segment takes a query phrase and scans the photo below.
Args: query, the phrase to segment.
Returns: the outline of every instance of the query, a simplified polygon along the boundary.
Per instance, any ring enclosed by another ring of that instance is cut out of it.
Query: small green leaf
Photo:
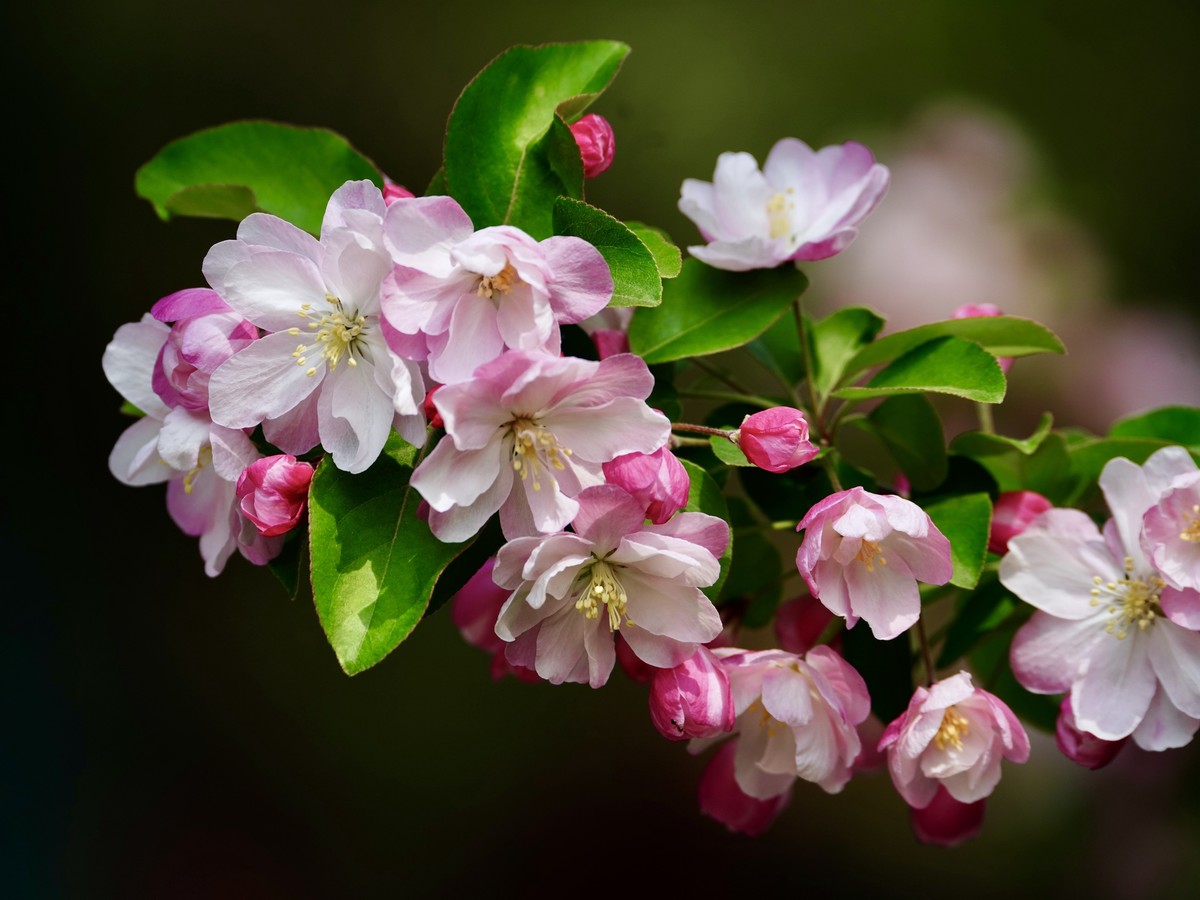
[[[663,304],[652,310],[640,310],[634,315],[629,332],[631,349],[651,364],[711,354],[742,346],[764,332],[807,287],[807,279],[799,270],[791,266],[741,273],[718,270],[692,259],[684,260],[680,277],[663,284]]]
[[[1200,409],[1180,406],[1171,406],[1156,409],[1118,421],[1109,432],[1111,438],[1145,438],[1162,440],[1187,447],[1194,452],[1200,452]]]
[[[635,306],[646,307],[658,306],[662,298],[662,282],[654,256],[640,237],[618,220],[605,212],[582,201],[560,196],[555,202],[553,209],[553,226],[555,234],[579,237],[594,246],[608,263],[614,287],[610,306],[619,307]]]
[[[728,506],[720,488],[706,470],[689,460],[681,459],[680,461],[688,473],[690,481],[688,502],[683,511],[706,513],[728,522],[730,518]],[[712,586],[702,589],[706,596],[715,602],[719,596],[728,574],[732,558],[733,539],[731,533],[730,542],[720,560],[720,574],[717,580]]]
[[[999,492],[1026,490],[1039,492],[1056,504],[1066,503],[1073,495],[1078,481],[1069,455],[1067,442],[1062,434],[1049,431],[1049,417],[1045,416],[1033,436],[1023,441],[971,432],[958,436],[951,444],[951,453],[972,459],[985,468],[995,481]]]
[[[996,358],[976,344],[956,337],[945,336],[933,339],[910,350],[880,371],[863,387],[845,387],[834,392],[834,396],[853,400],[928,392],[948,394],[984,403],[999,403],[1004,399],[1006,382]]]
[[[872,367],[897,359],[920,345],[938,337],[953,336],[974,342],[996,357],[1015,357],[1043,353],[1063,354],[1065,350],[1060,340],[1049,329],[1031,320],[1018,317],[1002,316],[964,318],[932,323],[892,334],[876,340],[858,352],[846,367],[845,375],[849,377]]]
[[[449,118],[445,142],[445,182],[450,194],[463,206],[477,228],[501,224],[515,225],[539,240],[553,234],[552,211],[558,196],[583,197],[582,162],[577,145],[566,124],[581,115],[614,78],[630,48],[611,40],[533,46],[519,45],[499,55],[476,76],[460,95]]]
[[[444,169],[439,168],[430,181],[424,192],[423,196],[443,196],[447,194]]]
[[[919,492],[932,491],[945,480],[948,468],[944,434],[940,418],[928,399],[921,395],[902,395],[889,398],[874,409],[864,421],[888,448],[907,477],[913,490]]]
[[[727,465],[743,467],[753,466],[739,446],[735,444],[727,438],[715,436],[710,436],[710,443],[717,458]]]
[[[962,433],[953,440],[952,447],[954,452],[964,456],[977,457],[1009,453],[1014,450],[1023,455],[1028,456],[1036,452],[1050,432],[1053,424],[1053,416],[1048,412],[1042,416],[1037,427],[1031,436],[1025,439],[1018,439],[995,434],[976,431]]]
[[[1072,467],[1079,482],[1079,491],[1084,490],[1098,479],[1106,464],[1112,459],[1123,457],[1138,465],[1142,465],[1155,451],[1174,444],[1170,441],[1147,438],[1119,437],[1094,439],[1070,445],[1068,450]],[[1200,451],[1193,451],[1193,457],[1200,455]]]
[[[675,245],[664,230],[638,222],[625,222],[626,227],[637,235],[653,255],[661,278],[668,279],[677,277],[680,273],[682,265],[682,255],[679,247]]]
[[[950,542],[953,567],[953,574],[949,583],[968,589],[974,588],[978,582],[984,566],[992,513],[991,501],[987,494],[980,493],[947,498],[925,506],[925,511]]]
[[[134,404],[126,400],[120,405],[119,412],[122,414],[134,417],[145,417],[145,412],[143,411]]]
[[[778,320],[747,346],[751,352],[768,368],[776,374],[781,383],[792,386],[796,385],[804,376],[805,372],[804,360],[799,342],[794,316],[782,315]]]
[[[839,310],[817,322],[805,319],[812,353],[815,385],[819,394],[824,398],[837,386],[851,361],[862,348],[873,340],[885,323],[884,319],[871,310],[859,307],[847,307]]]
[[[343,669],[352,675],[374,666],[410,634],[423,616],[436,583],[443,570],[466,546],[440,542],[416,514],[420,498],[408,484],[417,453],[415,448],[393,435],[383,456],[366,472],[354,476],[334,467],[329,456],[317,468],[310,490],[310,546],[314,600],[321,623]]]
[[[1021,619],[1028,618],[1028,608],[1016,601],[997,581],[993,580],[969,595],[959,605],[957,614],[948,631],[936,664],[938,668],[946,667],[967,655],[977,644],[1003,626],[1014,614]]]
[[[381,186],[382,178],[374,165],[339,135],[325,129],[305,128],[265,121],[243,121],[200,131],[170,143],[137,171],[135,184],[138,195],[152,203],[159,216],[165,220],[177,214],[240,220],[253,211],[272,213],[313,234],[318,234],[329,196],[348,180],[368,179]]]

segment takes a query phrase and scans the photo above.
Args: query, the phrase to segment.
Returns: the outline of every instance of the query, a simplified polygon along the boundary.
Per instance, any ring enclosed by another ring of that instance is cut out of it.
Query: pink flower
[[[857,487],[831,495],[813,507],[796,528],[806,532],[795,562],[813,594],[835,614],[845,617],[849,628],[861,618],[867,622],[877,640],[890,640],[914,625],[921,611],[917,581],[944,585],[952,575],[950,543],[918,505],[897,496],[877,495]]]
[[[621,487],[645,507],[647,517],[656,524],[663,524],[676,512],[687,505],[690,483],[687,471],[667,446],[663,446],[651,453],[624,454],[602,465],[605,482]]]
[[[786,261],[825,259],[842,251],[856,238],[860,224],[882,198],[887,189],[889,174],[886,167],[876,163],[870,150],[854,141],[814,151],[801,140],[786,138],[774,144],[760,173],[755,159],[749,153],[724,153],[719,156],[712,183],[689,179],[683,182],[678,209],[695,223],[708,245],[688,247],[693,256],[714,267],[736,271],[774,267]]]
[[[782,473],[805,463],[818,456],[819,448],[808,440],[809,430],[806,418],[800,410],[786,407],[777,407],[746,416],[738,430],[733,433],[734,439],[751,463],[765,470],[775,473]]]
[[[976,837],[982,829],[985,816],[986,801],[982,799],[971,803],[964,803],[957,800],[943,787],[939,786],[929,804],[922,808],[910,808],[910,821],[914,834],[920,842],[928,845],[944,847],[956,847]]]
[[[564,528],[579,512],[575,497],[584,487],[603,483],[602,464],[626,453],[650,453],[667,443],[670,423],[644,403],[654,380],[642,359],[626,354],[598,362],[513,351],[479,367],[473,380],[440,387],[434,401],[443,418],[447,433],[412,475],[411,483],[431,505],[430,528],[442,541],[459,542],[473,535],[499,509],[505,537],[554,532]]]
[[[840,791],[849,780],[862,747],[856,728],[870,713],[870,702],[865,683],[856,671],[828,646],[812,648],[804,657],[778,650],[748,651],[728,647],[713,651],[728,673],[737,717],[734,729],[738,736],[734,766],[737,785],[745,795],[767,801],[787,791],[796,778],[813,782],[832,794]],[[688,749],[695,754],[710,746],[714,739],[694,739]]]
[[[728,675],[711,651],[702,646],[688,659],[671,669],[658,669],[651,680],[649,706],[652,722],[660,733],[671,741],[711,737],[733,730],[735,716]]]
[[[1014,637],[1009,656],[1016,679],[1031,692],[1053,694],[1069,692],[1075,727],[1105,741],[1116,741],[1129,736],[1145,750],[1160,750],[1187,745],[1200,725],[1200,633],[1185,624],[1197,601],[1196,592],[1172,590],[1141,547],[1143,517],[1172,489],[1176,479],[1195,469],[1195,464],[1182,447],[1167,447],[1152,454],[1143,467],[1122,458],[1110,460],[1098,479],[1113,515],[1101,532],[1089,516],[1076,509],[1054,509],[1042,514],[1024,533],[1012,540],[1000,566],[1000,579],[1006,588],[1038,610]]]
[[[951,318],[956,319],[978,317],[995,317],[1004,315],[1003,311],[993,304],[985,303],[981,304],[968,304],[958,307]],[[1003,372],[1007,373],[1013,361],[1011,357],[998,358],[998,362]]]
[[[202,411],[207,417],[210,376],[221,364],[258,337],[258,331],[250,322],[233,312],[214,291],[206,289],[186,289],[164,297],[152,307],[151,314],[159,321],[172,325],[158,358],[153,375],[153,389],[169,407],[181,406],[193,411]]]
[[[1183,471],[1173,482],[1156,504],[1147,511],[1143,519],[1142,545],[1149,557],[1169,584],[1180,590],[1200,591],[1200,471]],[[1196,616],[1189,628],[1200,629],[1200,616]]]
[[[474,231],[469,217],[451,197],[431,197],[395,202],[388,210],[386,242],[396,264],[383,285],[382,312],[389,327],[388,340],[398,354],[411,355],[414,341],[427,347],[430,378],[444,385],[467,380],[479,366],[497,358],[507,349],[558,354],[561,346],[559,324],[577,323],[603,309],[612,297],[613,284],[607,263],[595,247],[577,237],[555,236],[539,242],[513,226],[496,226]]]
[[[599,485],[580,492],[573,532],[518,538],[501,547],[493,575],[499,585],[514,591],[500,612],[495,634],[509,643],[508,661],[531,668],[550,682],[585,682],[596,688],[606,683],[615,661],[614,637],[618,630],[638,658],[658,668],[673,668],[694,655],[700,645],[721,632],[721,617],[700,588],[714,584],[720,572],[718,558],[729,540],[726,522],[701,513],[680,513],[664,525],[645,525],[641,505],[615,485]]]
[[[990,795],[1001,777],[1001,758],[1023,764],[1029,756],[1029,741],[1025,730],[1006,704],[992,694],[974,687],[970,674],[964,671],[934,684],[930,688],[918,687],[906,711],[886,727],[878,748],[888,750],[888,763],[894,786],[910,807],[924,808],[932,802],[940,784],[959,803],[974,803]]]
[[[760,799],[747,794],[740,788],[735,776],[735,757],[737,753],[737,740],[719,747],[702,774],[698,788],[701,813],[725,825],[730,831],[755,836],[764,832],[787,806],[791,797],[791,784],[780,793],[770,798]]]
[[[591,337],[600,359],[630,351],[628,332],[634,311],[633,307],[610,307],[603,309],[577,324]]]
[[[1020,534],[1043,512],[1054,507],[1050,500],[1035,492],[1029,491],[1013,491],[1000,494],[994,503],[990,534],[987,549],[991,552],[1001,555],[1007,552],[1008,544],[1011,539]]]
[[[582,158],[585,179],[593,179],[608,169],[613,160],[615,152],[615,136],[610,124],[604,117],[590,112],[582,117],[569,127],[579,147]]]
[[[1074,714],[1071,709],[1069,695],[1061,701],[1055,729],[1055,739],[1058,749],[1070,760],[1082,766],[1092,769],[1102,768],[1112,762],[1127,742],[1127,737],[1116,741],[1106,741],[1078,729],[1074,723]]]
[[[511,673],[526,682],[536,682],[540,680],[535,672],[524,667],[511,665],[505,657],[506,643],[495,634],[495,625],[500,611],[511,592],[496,584],[492,575],[496,559],[492,556],[483,565],[450,600],[452,620],[466,641],[490,654],[492,658],[491,671],[493,680],[498,680]]]
[[[236,483],[236,494],[241,512],[263,536],[270,537],[284,534],[296,526],[306,507],[309,488],[314,472],[313,466],[290,455],[277,455],[258,459],[243,470]]]
[[[800,654],[805,653],[815,645],[833,617],[832,612],[816,599],[807,595],[782,603],[776,611],[774,625],[779,647],[789,652]]]
[[[385,182],[382,191],[382,196],[385,204],[389,206],[397,200],[413,198],[415,195],[404,186],[385,178]]]

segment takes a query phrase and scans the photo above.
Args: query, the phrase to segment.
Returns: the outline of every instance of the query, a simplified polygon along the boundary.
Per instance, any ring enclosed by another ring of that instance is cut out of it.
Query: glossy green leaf
[[[675,245],[664,230],[638,222],[626,222],[625,225],[636,234],[650,251],[654,258],[661,278],[668,279],[676,277],[680,274],[682,263],[682,255],[679,247]]]
[[[1188,447],[1195,452],[1200,452],[1200,409],[1181,406],[1171,406],[1156,409],[1120,420],[1112,428],[1108,434],[1113,438],[1144,438],[1161,440]]]
[[[822,397],[826,396],[839,384],[851,361],[861,350],[873,340],[885,323],[884,319],[869,309],[858,307],[847,307],[839,310],[819,321],[806,320],[806,329],[808,333],[814,369],[813,377],[818,392]]]
[[[467,86],[457,100],[447,126],[444,167],[446,188],[469,214],[476,228],[511,223],[541,240],[553,233],[552,210],[558,196],[583,197],[582,163],[578,147],[566,124],[578,117],[614,78],[630,48],[614,40],[513,47],[494,59]]]
[[[1065,350],[1059,338],[1045,326],[1031,320],[1018,317],[1002,316],[953,319],[920,326],[880,338],[859,351],[847,365],[845,375],[850,376],[872,367],[897,359],[917,347],[937,337],[952,336],[968,340],[979,345],[997,357],[1014,357],[1045,353],[1063,354]]]
[[[745,604],[741,622],[746,628],[759,628],[770,624],[772,615],[782,596],[781,574],[785,571],[782,559],[777,549],[763,535],[753,532],[738,536],[738,554],[730,569],[729,575],[722,592],[722,603],[737,602]]]
[[[288,533],[279,554],[268,562],[268,566],[284,587],[290,599],[295,600],[299,595],[301,586],[308,578],[308,540],[306,524]]]
[[[887,447],[908,479],[913,490],[920,492],[931,491],[945,480],[948,468],[944,434],[940,417],[927,398],[921,395],[902,395],[889,398],[874,409],[865,420],[868,427]]]
[[[728,439],[717,436],[711,436],[710,441],[714,454],[719,460],[727,465],[743,467],[755,465],[749,461],[740,447]]]
[[[274,214],[314,234],[318,233],[329,196],[347,180],[368,179],[381,186],[383,179],[373,164],[333,131],[261,121],[244,121],[200,131],[170,143],[137,171],[135,183],[137,194],[152,203],[159,216],[165,220],[177,215],[240,219],[257,210]]]
[[[730,518],[728,505],[719,486],[704,468],[686,459],[679,460],[688,473],[690,481],[688,502],[684,509],[689,512],[702,512],[716,517],[728,522]],[[717,581],[713,585],[701,590],[714,602],[720,597],[722,588],[728,575],[732,559],[733,541],[731,533],[729,545],[720,559],[721,570]]]
[[[985,403],[1000,403],[1004,398],[1006,386],[1005,378],[995,357],[971,341],[946,336],[933,339],[909,351],[881,370],[864,387],[848,387],[834,391],[834,396],[853,400],[930,392],[947,394]]]
[[[629,332],[631,349],[651,364],[712,354],[744,345],[764,332],[806,288],[808,282],[803,273],[791,266],[741,273],[718,270],[693,259],[684,260],[680,277],[663,284],[663,304],[652,310],[640,310],[634,315]]]
[[[1010,595],[997,580],[993,580],[967,596],[958,605],[957,613],[948,630],[936,663],[938,668],[945,668],[967,655],[979,642],[1007,624],[1014,615],[1023,620],[1028,617],[1027,609]],[[1015,629],[1015,622],[1009,630]]]
[[[560,196],[555,202],[553,208],[553,226],[555,234],[578,237],[593,245],[608,263],[614,287],[610,306],[619,307],[637,306],[642,307],[656,307],[662,300],[662,283],[655,257],[640,237],[618,220],[605,212],[582,201]]]
[[[1155,451],[1168,446],[1173,446],[1172,442],[1160,439],[1121,437],[1094,439],[1073,444],[1068,447],[1071,463],[1081,491],[1097,480],[1105,466],[1110,460],[1120,457],[1125,458],[1138,465],[1142,465]],[[1193,456],[1199,455],[1193,451]]]
[[[1042,416],[1037,427],[1028,439],[1018,439],[996,434],[975,431],[962,433],[955,438],[952,444],[953,451],[965,456],[976,457],[1005,454],[1015,451],[1023,455],[1028,456],[1036,452],[1050,433],[1053,423],[1053,416],[1048,412]]]
[[[430,181],[424,192],[423,196],[443,196],[447,194],[444,169],[439,168]]]
[[[466,546],[439,542],[416,513],[420,497],[408,484],[417,451],[394,435],[384,453],[368,471],[354,476],[334,467],[329,456],[317,468],[310,490],[310,546],[314,600],[321,623],[343,669],[351,676],[376,664],[412,632],[425,612],[436,582],[444,569]]]
[[[781,315],[778,320],[753,341],[748,344],[748,348],[762,364],[775,373],[781,383],[794,387],[804,377],[805,369],[804,360],[797,333],[797,329],[794,315]]]
[[[985,562],[992,512],[991,501],[987,494],[980,493],[947,498],[924,506],[925,511],[950,542],[953,567],[953,573],[950,583],[963,588],[974,588],[978,582]]]

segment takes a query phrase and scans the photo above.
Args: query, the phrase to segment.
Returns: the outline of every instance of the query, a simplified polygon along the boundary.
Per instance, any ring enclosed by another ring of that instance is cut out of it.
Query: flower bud
[[[652,453],[633,453],[625,454],[603,464],[603,473],[607,482],[618,486],[634,497],[646,509],[646,516],[656,524],[663,524],[676,512],[686,506],[690,487],[690,479],[685,468],[665,445]]]
[[[615,137],[612,127],[606,119],[596,114],[588,113],[569,127],[580,149],[585,179],[592,179],[606,171],[611,164],[615,153]]]
[[[739,430],[734,433],[734,439],[750,462],[763,469],[775,473],[782,473],[805,463],[817,456],[819,449],[808,440],[809,432],[808,424],[801,410],[787,407],[776,407],[745,417]]]
[[[384,203],[389,206],[397,200],[402,199],[412,198],[416,195],[405,187],[390,180],[385,178],[385,182],[382,192]]]
[[[804,654],[813,647],[834,615],[824,604],[809,595],[805,595],[783,603],[776,612],[774,624],[779,647],[791,653]]]
[[[1068,694],[1062,701],[1055,729],[1055,741],[1060,751],[1070,760],[1089,769],[1099,769],[1113,761],[1128,740],[1107,741],[1076,728]]]
[[[953,847],[961,845],[977,836],[983,825],[986,801],[982,799],[971,803],[964,803],[954,799],[944,787],[939,787],[931,802],[924,809],[910,808],[910,821],[916,838],[924,844],[945,847]]]
[[[952,318],[957,319],[979,317],[995,317],[1005,315],[1001,309],[989,303],[981,304],[966,304],[957,308],[953,314]],[[1011,357],[997,358],[1002,372],[1007,373],[1013,361]]]
[[[506,644],[495,632],[496,622],[501,608],[511,593],[494,582],[492,574],[496,559],[491,556],[450,600],[451,618],[466,641],[492,655],[490,671],[493,680],[499,680],[511,673],[521,680],[532,683],[540,680],[536,673],[526,667],[509,663],[505,653]]]
[[[789,803],[791,796],[791,788],[769,799],[759,799],[745,794],[735,781],[734,766],[737,744],[736,740],[722,744],[701,776],[698,791],[701,813],[725,825],[731,831],[755,836],[765,831]]]
[[[1035,492],[1029,491],[1013,491],[1000,494],[994,505],[991,527],[987,550],[1002,555],[1007,553],[1009,541],[1021,533],[1043,512],[1054,507],[1050,500]]]
[[[691,658],[671,669],[658,669],[650,681],[649,708],[652,721],[662,735],[671,740],[712,737],[731,730],[734,724],[735,713],[728,676],[715,656],[702,645]]]
[[[240,511],[257,529],[260,534],[267,537],[282,535],[296,526],[304,510],[314,470],[311,464],[299,461],[292,455],[274,455],[257,460],[242,471],[236,483],[236,493]]]

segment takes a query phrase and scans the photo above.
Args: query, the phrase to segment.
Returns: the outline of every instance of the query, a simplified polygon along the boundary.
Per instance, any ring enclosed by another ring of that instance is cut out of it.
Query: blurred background
[[[762,838],[736,836],[698,814],[694,786],[706,760],[658,737],[646,715],[644,690],[617,672],[604,690],[489,681],[487,656],[464,643],[444,613],[431,617],[382,665],[351,680],[340,672],[308,600],[291,602],[271,574],[235,557],[218,580],[205,578],[196,545],[167,519],[161,487],[124,488],[107,472],[107,453],[127,423],[99,362],[112,333],[170,291],[201,284],[200,263],[209,245],[232,235],[233,223],[187,220],[163,224],[133,192],[133,171],[173,138],[239,118],[265,118],[338,130],[394,179],[420,192],[438,166],[443,126],[459,90],[494,56],[513,44],[608,37],[634,48],[618,79],[595,107],[616,128],[617,161],[589,190],[589,200],[620,217],[664,226],[682,246],[698,237],[674,206],[683,177],[710,179],[719,152],[744,149],[762,160],[777,138],[795,135],[815,146],[856,138],[893,169],[891,193],[841,258],[808,266],[814,311],[851,303],[873,306],[896,328],[949,316],[958,304],[988,302],[1047,323],[1064,337],[1070,356],[1017,362],[997,425],[1023,437],[1046,408],[1059,423],[1104,431],[1118,417],[1164,403],[1200,404],[1196,223],[1200,8],[1185,2],[1102,3],[909,1],[904,4],[610,1],[604,4],[315,2],[69,0],[56,4],[6,4],[4,24],[8,159],[6,264],[18,310],[8,328],[6,484],[0,498],[8,588],[4,591],[3,894],[15,897],[536,896],[802,888],[824,893],[943,897],[1076,893],[1098,897],[1174,897],[1200,882],[1200,758],[1195,747],[1154,756],[1129,748],[1109,769],[1092,773],[1065,761],[1042,735],[1027,766],[1007,766],[981,838],[952,852],[918,846],[885,773],[862,776],[835,797],[800,782],[789,809]]]

